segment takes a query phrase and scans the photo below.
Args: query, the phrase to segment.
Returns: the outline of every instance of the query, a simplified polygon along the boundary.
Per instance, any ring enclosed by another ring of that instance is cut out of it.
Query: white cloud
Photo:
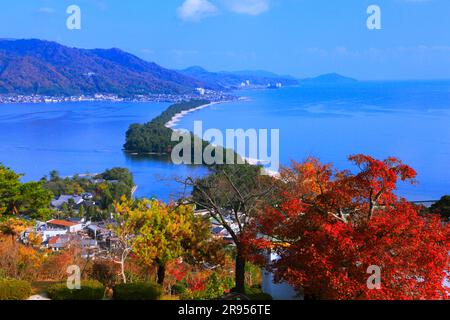
[[[241,14],[258,15],[269,10],[270,6],[270,0],[222,0],[227,9],[233,12]]]
[[[211,15],[216,14],[218,10],[216,6],[207,0],[185,0],[183,4],[178,8],[178,15],[181,19],[195,21]]]

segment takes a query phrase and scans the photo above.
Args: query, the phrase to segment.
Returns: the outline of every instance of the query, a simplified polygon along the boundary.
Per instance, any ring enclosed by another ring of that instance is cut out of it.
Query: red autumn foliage
[[[260,247],[273,249],[281,258],[272,265],[277,280],[289,282],[300,292],[317,299],[444,299],[449,297],[443,284],[448,268],[450,229],[436,216],[421,216],[419,207],[397,197],[394,193],[400,180],[414,182],[416,172],[395,158],[380,161],[363,155],[349,157],[359,170],[356,174],[349,171],[338,171],[311,158],[302,163],[293,163],[292,169],[283,169],[279,185],[280,203],[262,211],[258,222],[262,232],[270,237],[270,241],[258,241]],[[381,270],[381,289],[369,289],[367,282],[372,273],[368,273],[368,266],[378,266]]]
[[[193,292],[200,292],[206,290],[207,287],[208,275],[206,272],[198,272],[187,279],[188,288]]]
[[[174,260],[176,261],[171,261],[167,266],[167,270],[166,270],[168,278],[173,280],[174,283],[179,282],[186,278],[189,271],[189,266],[178,260]]]

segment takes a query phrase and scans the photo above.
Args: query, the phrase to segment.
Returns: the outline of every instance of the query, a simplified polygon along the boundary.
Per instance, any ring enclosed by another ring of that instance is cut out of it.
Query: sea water
[[[381,159],[391,156],[397,157],[418,171],[417,185],[400,184],[398,193],[414,201],[436,200],[450,191],[450,81],[409,81],[405,82],[361,82],[342,85],[314,85],[271,89],[240,91],[234,93],[247,99],[212,106],[187,115],[178,123],[176,128],[192,129],[195,121],[202,120],[204,129],[280,129],[280,158],[283,165],[289,165],[291,160],[301,161],[310,156],[318,157],[324,162],[330,162],[340,169],[356,169],[347,162],[348,155],[363,153]],[[122,150],[125,139],[125,132],[130,124],[150,121],[168,107],[169,103],[137,103],[81,102],[75,103],[0,105],[0,162],[24,175],[23,181],[38,180],[53,170],[58,170],[61,176],[70,176],[79,173],[99,173],[111,167],[128,167],[134,175],[138,188],[135,196],[157,197],[165,201],[184,195],[184,187],[175,181],[190,175],[199,176],[205,174],[206,170],[198,166],[177,166],[170,163],[166,157],[158,157],[127,155]]]

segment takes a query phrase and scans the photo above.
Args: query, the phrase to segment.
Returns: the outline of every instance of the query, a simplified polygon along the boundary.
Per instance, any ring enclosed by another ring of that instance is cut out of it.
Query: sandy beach
[[[174,129],[175,126],[187,115],[193,112],[195,112],[209,107],[213,105],[230,102],[231,101],[222,101],[218,102],[213,102],[197,107],[187,110],[178,113],[173,116],[170,121],[165,124],[166,129],[167,128]],[[248,163],[252,165],[263,165],[264,167],[264,161],[261,160],[248,157],[243,157],[244,160]],[[278,178],[279,176],[279,172],[274,171],[263,168],[265,174]]]
[[[198,107],[183,111],[174,115],[169,122],[166,123],[164,127],[172,129],[181,121],[182,118],[191,113],[211,106],[217,104],[229,102],[230,101],[221,101],[219,102],[212,102],[208,104],[204,105]]]

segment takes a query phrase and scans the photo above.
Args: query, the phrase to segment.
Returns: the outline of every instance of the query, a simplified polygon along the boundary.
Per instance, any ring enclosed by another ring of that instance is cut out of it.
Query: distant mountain
[[[329,73],[331,74],[326,74],[313,78],[308,78],[299,80],[300,84],[345,84],[358,82],[357,80],[352,78],[346,77],[336,73]]]
[[[206,83],[214,83],[222,87],[230,89],[239,88],[243,83],[245,84],[248,82],[252,86],[266,86],[269,84],[281,83],[286,86],[291,85],[295,85],[298,83],[296,79],[288,76],[281,76],[265,71],[248,71],[226,72],[210,72],[199,66],[196,66],[178,71],[183,74],[197,79]]]
[[[285,79],[294,80],[296,79],[292,76],[288,75],[281,75],[271,72],[263,70],[245,70],[241,71],[223,72],[224,73],[239,75],[247,76],[264,78],[275,79]]]
[[[0,44],[0,94],[30,94],[63,95],[96,94],[94,93],[115,94],[123,96],[154,93],[177,94],[190,93],[197,87],[203,87],[217,89],[217,85],[211,85],[175,71],[166,69],[154,63],[145,61],[133,55],[118,49],[96,49],[92,50],[72,48],[53,42],[38,40],[9,40],[1,39]]]

